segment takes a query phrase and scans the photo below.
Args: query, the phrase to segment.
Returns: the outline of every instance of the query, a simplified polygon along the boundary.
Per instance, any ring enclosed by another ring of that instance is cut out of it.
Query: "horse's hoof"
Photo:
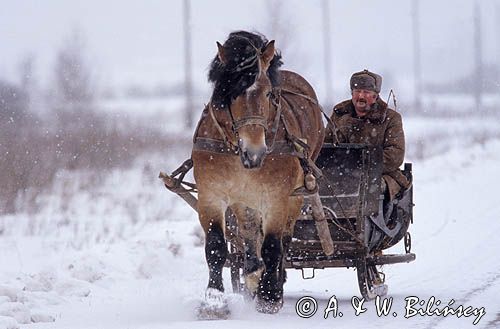
[[[256,310],[261,313],[271,314],[275,314],[276,313],[282,308],[283,304],[283,299],[275,300],[277,301],[263,299],[261,298],[257,298],[256,301]]]
[[[228,305],[227,300],[223,292],[212,288],[208,288],[205,294],[205,298],[197,309],[197,318],[200,320],[212,320],[229,319],[230,311]]]

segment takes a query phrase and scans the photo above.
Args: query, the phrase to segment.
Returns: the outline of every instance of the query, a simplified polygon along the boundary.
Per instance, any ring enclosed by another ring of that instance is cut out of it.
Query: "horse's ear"
[[[218,49],[218,56],[220,61],[224,64],[226,64],[225,50],[223,46],[218,42],[216,42]]]
[[[262,53],[262,57],[261,57],[266,66],[269,65],[269,64],[273,58],[275,53],[275,41],[273,40],[271,40],[265,47]]]

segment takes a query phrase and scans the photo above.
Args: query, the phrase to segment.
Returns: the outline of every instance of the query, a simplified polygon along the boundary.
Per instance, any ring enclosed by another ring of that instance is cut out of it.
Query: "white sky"
[[[81,30],[86,39],[86,51],[101,86],[126,86],[134,83],[154,86],[160,83],[174,83],[183,79],[182,0],[161,1],[157,0],[138,1],[98,0],[75,1],[53,0],[40,1],[32,0],[0,0],[0,79],[18,80],[18,61],[29,53],[36,55],[36,75],[42,84],[48,82],[56,51],[75,27]],[[347,80],[352,72],[365,68],[384,74],[387,89],[396,85],[404,91],[412,88],[413,68],[410,0],[349,1],[330,0],[332,34],[333,78],[336,92],[347,91]],[[421,37],[423,77],[425,81],[444,81],[452,77],[465,75],[473,64],[472,21],[474,0],[419,0],[421,15]],[[266,28],[269,24],[268,1],[192,0],[193,72],[196,85],[206,90],[206,69],[216,50],[215,41],[223,42],[229,32],[239,29],[261,30],[271,39],[275,38],[279,49],[281,35],[273,36]],[[305,76],[322,96],[325,75],[323,62],[321,0],[289,0],[284,2],[285,29],[289,31],[287,50],[283,55],[286,68],[294,69]],[[499,30],[500,0],[481,0],[484,55],[486,61],[500,61],[500,46],[495,35]]]

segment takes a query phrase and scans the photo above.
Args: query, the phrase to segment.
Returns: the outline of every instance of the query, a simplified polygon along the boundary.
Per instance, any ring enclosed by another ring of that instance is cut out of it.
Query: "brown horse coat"
[[[238,156],[229,154],[218,154],[205,151],[193,150],[192,155],[195,179],[199,190],[199,207],[210,208],[208,216],[222,218],[226,207],[244,204],[251,208],[258,209],[276,199],[286,202],[292,192],[303,185],[303,171],[297,158],[286,154],[271,154],[266,157],[262,168],[248,170],[244,168]],[[306,80],[296,73],[282,70],[280,74],[281,104],[283,118],[279,125],[276,140],[280,141],[286,139],[285,122],[289,133],[305,141],[311,148],[311,158],[315,160],[320,150],[324,137],[324,129],[315,92]],[[199,138],[209,138],[221,141],[224,139],[215,126],[215,122],[210,115],[207,107],[203,112],[194,135],[194,142]],[[271,204],[265,206],[264,210],[271,216],[283,217],[283,221],[263,224],[268,225],[270,230],[282,230],[272,225],[283,227],[288,219],[298,217],[302,201],[299,197],[291,199],[299,199],[293,203],[287,213],[282,209],[274,209]],[[221,126],[233,144],[237,144],[236,136],[231,130],[229,123],[231,119],[228,111],[215,111],[216,119],[221,123],[228,123]],[[269,128],[266,137],[267,145],[271,145],[274,136]],[[269,118],[269,125],[271,125],[277,110],[273,105]],[[202,225],[208,225],[212,220],[202,221]],[[306,98],[300,95],[308,96],[312,99]]]

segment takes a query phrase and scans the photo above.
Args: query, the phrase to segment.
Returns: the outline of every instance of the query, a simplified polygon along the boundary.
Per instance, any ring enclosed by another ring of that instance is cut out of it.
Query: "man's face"
[[[360,89],[353,89],[352,92],[352,101],[356,111],[358,115],[362,116],[367,114],[373,104],[376,102],[378,95],[376,92],[368,90]]]

